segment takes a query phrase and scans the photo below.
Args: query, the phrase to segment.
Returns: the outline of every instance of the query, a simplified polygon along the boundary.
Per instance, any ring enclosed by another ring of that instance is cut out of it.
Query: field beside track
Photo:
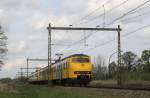
[[[90,88],[72,87],[63,87],[59,86],[51,87],[40,85],[42,86],[36,85],[21,85],[15,86],[9,85],[5,85],[0,88],[6,88],[7,86],[7,89],[4,89],[0,90],[0,98],[150,98],[150,92],[148,91],[140,91],[122,90],[104,89]],[[10,89],[12,90],[9,90]]]

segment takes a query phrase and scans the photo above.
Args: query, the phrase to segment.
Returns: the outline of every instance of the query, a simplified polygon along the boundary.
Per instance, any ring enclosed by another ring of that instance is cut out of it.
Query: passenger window
[[[65,64],[67,70],[67,61]]]
[[[63,64],[64,68],[65,70],[66,68],[65,63]]]

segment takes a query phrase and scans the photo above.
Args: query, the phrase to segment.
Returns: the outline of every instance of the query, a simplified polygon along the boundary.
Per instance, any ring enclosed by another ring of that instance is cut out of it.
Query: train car
[[[40,69],[36,70],[36,72],[31,75],[30,76],[30,80],[28,81],[33,82],[39,82],[44,83],[50,79],[53,83],[58,84],[56,83],[67,84],[78,84],[82,85],[82,84],[86,85],[87,84],[91,81],[92,77],[92,64],[90,58],[90,56],[83,54],[74,54],[60,60],[58,60],[53,64],[51,66],[50,70],[50,74],[48,74],[48,67],[43,68],[39,70]]]

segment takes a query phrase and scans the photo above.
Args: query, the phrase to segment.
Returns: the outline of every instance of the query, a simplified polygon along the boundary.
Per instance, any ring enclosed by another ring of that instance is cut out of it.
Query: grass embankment
[[[123,84],[123,85],[127,86],[131,86],[142,87],[140,86],[146,87],[150,87],[150,73],[146,73],[134,72],[125,72],[127,73],[123,73],[122,76],[123,82],[122,80]],[[118,81],[117,76],[114,76],[114,78],[106,80],[100,80],[102,79],[97,80],[93,80],[90,84],[90,85],[95,86],[117,86],[117,79]]]
[[[57,88],[52,88],[45,86],[39,86],[27,85],[29,86],[25,85],[21,85],[23,86],[17,86],[15,91],[11,92],[13,91],[0,91],[0,98],[89,98],[91,97],[84,96],[74,93],[69,93],[65,91],[61,90],[60,90]]]
[[[0,90],[0,98],[150,98],[150,93],[147,91],[140,91],[122,90],[104,89],[89,88],[69,87],[56,87],[58,86],[51,88],[51,87],[40,85],[42,86],[28,85],[20,85],[13,88],[11,86],[10,88],[12,88],[11,90],[7,90],[7,89]],[[8,87],[9,89],[9,85]]]

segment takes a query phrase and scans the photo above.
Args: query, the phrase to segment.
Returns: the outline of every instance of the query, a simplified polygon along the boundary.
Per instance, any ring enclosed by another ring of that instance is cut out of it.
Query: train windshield
[[[73,62],[86,63],[90,62],[89,58],[73,58],[72,60]]]

